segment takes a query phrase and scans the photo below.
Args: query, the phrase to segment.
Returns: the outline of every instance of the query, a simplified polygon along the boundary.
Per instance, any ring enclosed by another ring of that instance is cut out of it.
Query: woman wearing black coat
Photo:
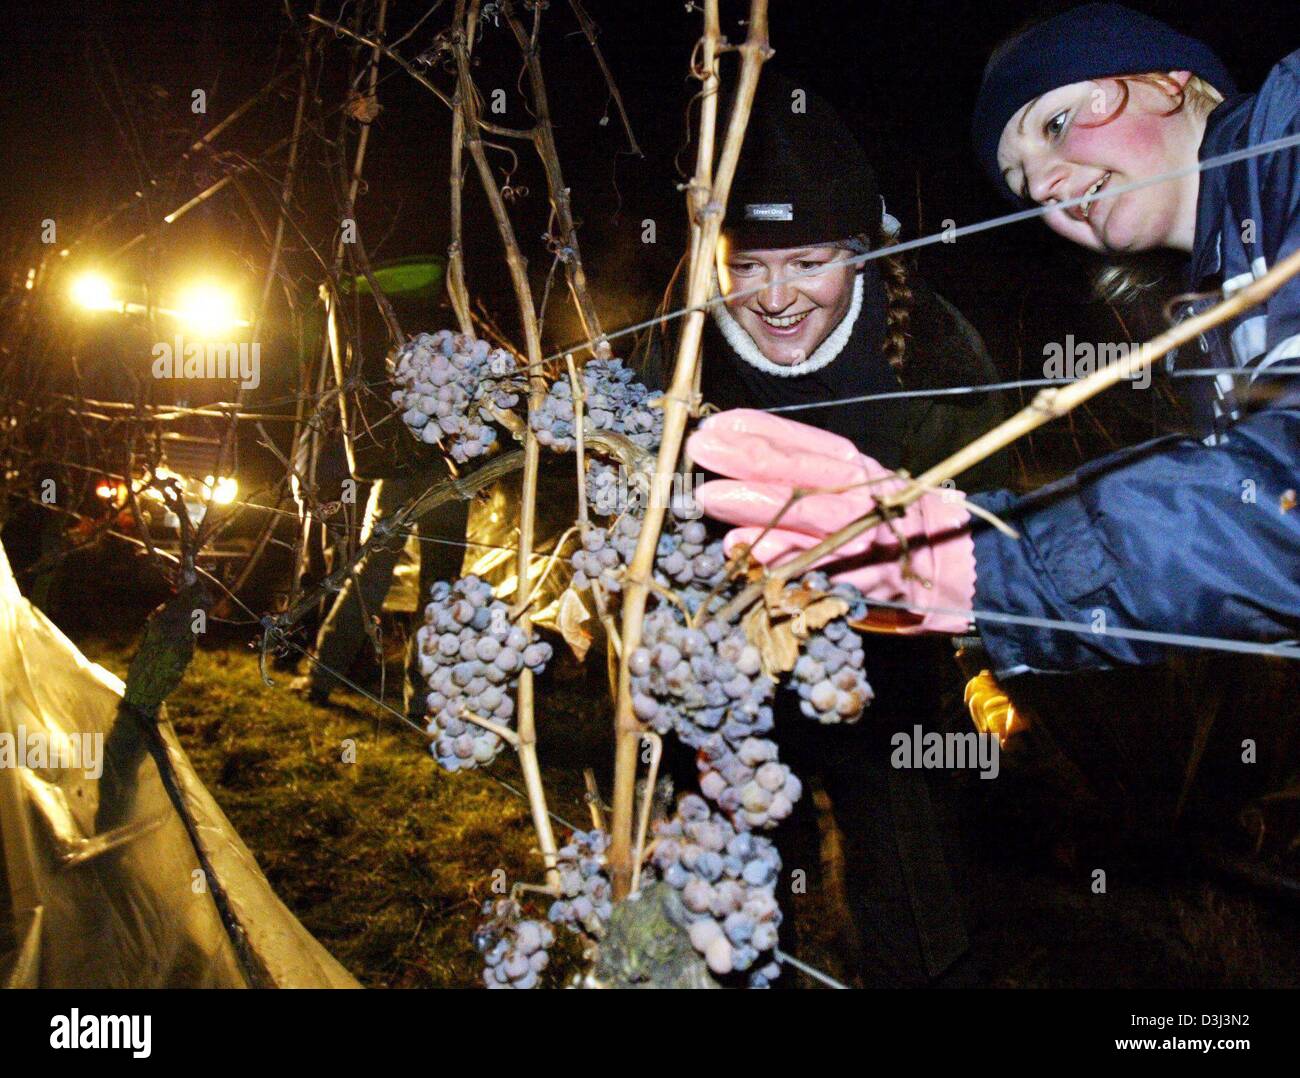
[[[702,400],[720,409],[765,408],[843,436],[884,466],[919,474],[1002,419],[995,395],[862,397],[996,381],[996,372],[978,335],[959,313],[892,256],[846,266],[845,259],[895,243],[898,224],[885,214],[872,169],[852,136],[830,106],[788,80],[764,72],[729,201],[718,258],[719,291],[735,297],[713,309],[702,340]],[[943,687],[959,687],[951,643],[885,634],[864,634],[863,648],[876,699],[856,726],[823,726],[802,716],[793,693],[778,696],[776,734],[784,759],[802,779],[817,778],[829,796],[843,841],[845,887],[857,937],[861,980],[868,986],[923,985],[960,971],[967,940],[939,815],[923,772],[891,768],[889,738],[895,730],[943,723]],[[775,830],[788,882],[808,875],[817,857],[812,797],[804,797],[794,816]],[[995,457],[960,477],[962,490],[979,490],[1007,484],[1006,458]],[[663,358],[674,354],[664,341],[655,341],[645,360],[646,380],[664,386]],[[693,789],[694,767],[683,753],[673,769]],[[798,887],[781,896],[789,909],[798,901]]]

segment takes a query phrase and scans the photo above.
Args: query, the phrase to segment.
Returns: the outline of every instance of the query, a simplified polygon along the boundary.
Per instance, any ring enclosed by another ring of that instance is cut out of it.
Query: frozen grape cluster
[[[432,586],[424,624],[417,632],[421,672],[429,682],[427,731],[434,737],[430,749],[441,765],[450,771],[469,769],[490,762],[500,750],[503,740],[495,733],[466,719],[466,712],[508,726],[514,715],[513,690],[524,667],[540,674],[552,655],[551,645],[531,637],[509,619],[507,603],[494,598],[490,583],[471,575],[451,583],[440,581]]]
[[[735,749],[722,735],[712,735],[700,748],[698,758],[701,791],[710,800],[715,802],[742,830],[769,828],[789,816],[802,794],[802,784],[786,765],[779,762],[777,744],[771,740],[754,737],[745,738]]]
[[[774,895],[781,866],[779,854],[770,840],[746,831],[739,831],[726,817],[711,811],[704,799],[690,793],[681,798],[674,818],[656,823],[652,863],[664,881],[678,891],[687,915],[690,940],[715,974],[750,971],[750,987],[767,987],[779,973],[779,965],[769,956],[777,944],[782,915]],[[763,955],[769,955],[768,962],[758,965]]]
[[[781,971],[773,956],[782,917],[775,895],[782,862],[772,842],[737,827],[695,794],[682,796],[673,817],[653,824],[654,838],[642,880],[659,878],[680,894],[691,943],[716,975],[748,972],[750,988],[767,988]],[[473,940],[485,959],[484,982],[491,988],[535,988],[555,938],[551,924],[523,918],[520,904],[511,898],[483,904],[484,921]],[[610,839],[604,831],[573,832],[568,843],[557,852],[562,894],[550,907],[549,922],[598,937],[604,933],[613,909],[606,857]]]
[[[721,539],[709,542],[705,525],[699,521],[680,522],[669,516],[660,536],[656,553],[655,574],[657,583],[666,588],[689,588],[703,593],[725,579],[726,560]],[[623,571],[633,558],[642,523],[641,517],[624,512],[607,529],[591,526],[583,537],[581,546],[569,560],[574,572],[573,585],[580,589],[587,589],[594,579],[608,592],[620,592]]]
[[[588,832],[574,831],[568,843],[558,851],[557,862],[562,896],[552,903],[548,915],[550,921],[596,937],[602,935],[611,915],[612,888],[607,875],[605,855],[610,843],[609,834],[597,829]]]
[[[771,702],[776,684],[762,671],[759,650],[747,641],[742,627],[709,619],[699,628],[687,626],[677,607],[663,602],[647,614],[643,624],[641,645],[629,657],[635,715],[661,735],[674,731],[685,744],[697,749],[712,732],[744,736],[770,731],[773,722]]]
[[[847,620],[865,615],[866,605],[860,592],[850,584],[830,585],[824,574],[811,573],[804,576],[803,582],[806,586],[844,598],[850,608],[846,616],[831,621],[809,636],[792,672],[790,686],[799,694],[801,711],[806,716],[825,724],[858,721],[875,696],[864,669],[864,653],[859,636]]]
[[[461,463],[488,453],[497,441],[497,432],[486,409],[491,406],[504,410],[514,407],[519,401],[523,385],[515,358],[502,349],[491,349],[489,342],[443,329],[433,334],[419,333],[400,348],[395,357],[393,403],[402,409],[402,419],[425,443],[443,442],[452,458]]]
[[[588,509],[593,515],[612,516],[621,512],[627,499],[626,484],[620,480],[620,472],[618,467],[597,459],[589,459],[586,463],[586,480]]]
[[[702,793],[727,813],[736,829],[770,828],[789,815],[803,791],[800,781],[777,758],[777,744],[762,736],[772,731],[775,682],[763,672],[759,651],[747,638],[743,627],[707,618],[699,627],[688,626],[677,608],[664,602],[652,610],[643,621],[642,642],[629,659],[635,715],[661,736],[672,732],[687,745],[697,750]]]
[[[641,472],[630,476],[621,466],[608,463],[597,458],[589,457],[586,462],[586,478],[588,509],[594,515],[607,517],[628,511],[639,516],[649,493],[649,477]],[[679,475],[674,478],[669,497],[670,521],[698,520],[703,514],[694,496],[694,490],[685,477]]]
[[[647,387],[635,380],[635,371],[616,359],[590,359],[581,370],[584,392],[584,423],[589,423],[592,428],[620,434],[645,449],[657,446],[662,436],[663,416],[661,409],[650,407],[648,402],[653,395]],[[575,445],[575,415],[571,382],[564,377],[553,383],[540,407],[533,410],[530,421],[539,442],[558,451],[571,451]]]
[[[708,541],[706,524],[698,520],[690,520],[664,529],[660,537],[656,557],[656,575],[665,587],[681,588],[691,587],[708,589],[721,582],[725,576],[726,559],[722,540]]]
[[[631,514],[623,514],[607,529],[596,526],[589,527],[582,538],[581,547],[569,558],[573,571],[573,585],[579,589],[587,589],[596,580],[607,593],[621,592],[623,571],[630,562],[634,552],[642,523],[641,519]]]
[[[540,974],[549,962],[548,950],[555,941],[554,929],[547,922],[521,918],[519,905],[509,898],[483,904],[483,912],[490,919],[475,932],[474,943],[485,959],[483,978],[488,989],[530,989],[536,987]]]

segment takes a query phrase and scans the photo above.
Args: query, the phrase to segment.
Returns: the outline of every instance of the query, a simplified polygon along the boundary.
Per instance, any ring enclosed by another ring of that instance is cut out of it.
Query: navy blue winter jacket
[[[1186,388],[1203,437],[1166,437],[1092,462],[1064,480],[1023,498],[1004,490],[971,497],[1021,530],[1019,542],[983,525],[976,532],[976,609],[1077,623],[1081,632],[976,619],[997,674],[1093,669],[1162,660],[1165,645],[1114,636],[1113,629],[1133,629],[1260,642],[1292,641],[1300,637],[1300,508],[1292,508],[1300,479],[1300,375],[1269,376],[1269,367],[1300,368],[1300,279],[1294,278],[1267,301],[1185,349],[1172,366],[1250,369],[1252,375],[1177,379]],[[1189,283],[1194,291],[1221,284],[1230,292],[1260,276],[1272,265],[1300,248],[1300,149],[1293,147],[1202,172]],[[1231,97],[1210,114],[1200,153],[1204,159],[1300,132],[1300,51],[1276,65],[1258,94]]]

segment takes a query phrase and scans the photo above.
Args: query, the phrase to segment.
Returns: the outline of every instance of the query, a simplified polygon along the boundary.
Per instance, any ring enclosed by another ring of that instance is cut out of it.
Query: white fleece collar
[[[801,363],[785,366],[773,363],[764,356],[748,332],[740,325],[722,303],[713,308],[713,316],[726,341],[739,357],[752,366],[766,373],[782,377],[794,377],[814,372],[823,368],[833,361],[847,344],[861,309],[864,294],[863,275],[859,272],[854,275],[853,297],[848,312],[838,325],[814,351],[812,355]]]

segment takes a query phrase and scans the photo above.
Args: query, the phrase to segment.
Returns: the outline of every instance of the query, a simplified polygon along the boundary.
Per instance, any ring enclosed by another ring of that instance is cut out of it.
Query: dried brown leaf
[[[811,602],[792,616],[793,630],[799,637],[804,637],[835,619],[841,617],[849,611],[849,604],[840,596],[825,596]]]
[[[593,637],[583,624],[590,616],[581,598],[575,589],[570,586],[560,597],[557,614],[557,627],[577,660],[582,663],[592,643]]]
[[[759,649],[764,672],[775,679],[794,668],[802,642],[812,632],[846,613],[849,608],[845,600],[803,586],[786,589],[777,581],[771,581],[764,587],[764,602],[755,604],[742,622],[748,640]]]
[[[798,658],[798,643],[787,622],[774,624],[764,604],[756,604],[741,622],[747,638],[759,651],[764,672],[775,679],[781,674],[791,670]]]
[[[849,605],[844,599],[801,584],[796,587],[783,588],[774,580],[768,583],[764,590],[764,603],[772,619],[779,620],[788,616],[794,620],[793,630],[798,637],[802,638],[848,611]]]

